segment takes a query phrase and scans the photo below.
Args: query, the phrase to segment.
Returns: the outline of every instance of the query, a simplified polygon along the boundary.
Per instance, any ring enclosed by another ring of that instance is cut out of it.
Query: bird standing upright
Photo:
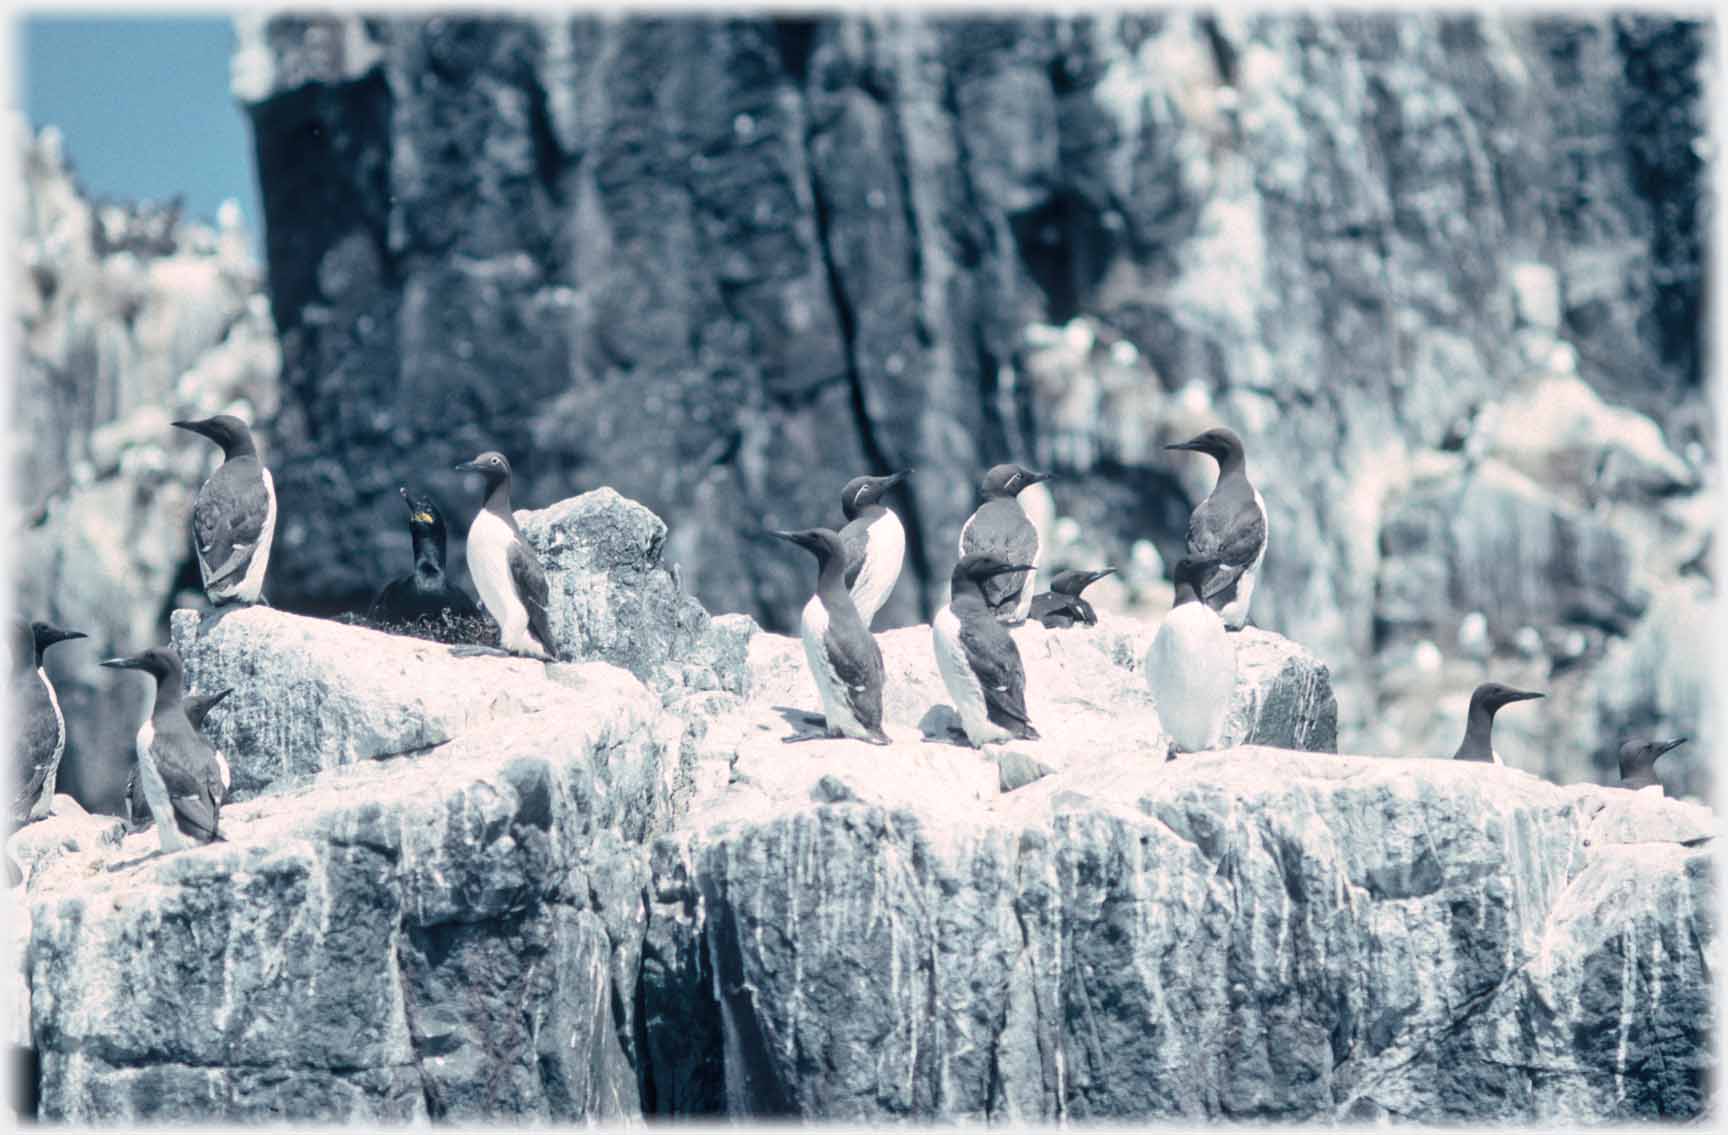
[[[1089,602],[1081,597],[1084,590],[1099,580],[1115,572],[1116,568],[1107,568],[1101,571],[1067,570],[1057,573],[1051,580],[1050,590],[1034,596],[1029,611],[1029,617],[1042,623],[1045,627],[1055,629],[1070,627],[1077,622],[1089,625],[1097,624],[1097,615]]]
[[[818,528],[798,531],[774,531],[775,536],[806,549],[816,557],[819,567],[817,587],[802,611],[801,635],[811,673],[821,699],[827,737],[849,737],[877,744],[888,744],[890,739],[882,729],[882,700],[885,672],[880,649],[862,619],[844,583],[845,553],[837,532]]]
[[[986,580],[983,589],[984,599],[997,619],[1014,625],[1026,620],[1032,601],[1042,551],[1037,529],[1016,498],[1027,487],[1050,479],[1050,475],[1031,471],[1015,464],[1000,464],[989,469],[980,486],[985,499],[964,524],[959,540],[959,560],[972,555],[984,555],[1023,567]]]
[[[938,611],[930,624],[939,669],[960,718],[967,738],[974,747],[1015,739],[1038,740],[1040,735],[1030,722],[1025,703],[1025,669],[1010,632],[989,607],[985,590],[989,582],[1006,574],[1029,570],[1025,562],[1006,562],[987,554],[963,556],[952,572],[950,602]]]
[[[66,748],[66,725],[53,684],[42,665],[45,651],[55,643],[87,637],[82,632],[58,628],[44,622],[26,623],[20,620],[14,622],[11,695],[17,716],[16,733],[18,740],[15,761],[18,789],[13,802],[13,823],[18,826],[50,814],[58,770]]]
[[[509,653],[528,655],[550,661],[557,657],[548,617],[549,585],[540,561],[515,520],[510,499],[512,469],[507,459],[498,452],[487,452],[454,467],[456,471],[478,473],[484,477],[488,495],[470,526],[467,544],[467,565],[483,604],[499,626],[501,647]]]
[[[880,498],[909,475],[908,470],[886,476],[859,476],[848,482],[842,490],[842,508],[848,523],[838,532],[846,557],[845,581],[863,623],[868,627],[893,590],[902,570],[906,542],[904,528],[898,516],[880,502]]]
[[[213,604],[260,603],[274,535],[277,507],[271,474],[260,460],[248,425],[232,415],[219,415],[208,419],[172,422],[175,427],[202,435],[223,448],[224,461],[199,490],[193,509],[194,542],[205,593]]]
[[[128,832],[136,832],[153,822],[143,790],[138,765],[135,761],[127,779],[124,803],[124,820]],[[233,692],[232,686],[208,695],[186,694],[183,699],[183,706],[187,719],[201,736],[204,722],[211,710]],[[225,803],[231,784],[230,766],[221,752],[213,748],[221,783],[221,802]]]
[[[1219,614],[1198,599],[1198,588],[1214,566],[1202,560],[1183,558],[1174,566],[1175,602],[1162,622],[1147,653],[1144,670],[1163,729],[1172,737],[1172,752],[1200,752],[1216,747],[1222,736],[1236,680],[1236,647]]]
[[[429,496],[412,492],[404,485],[397,491],[408,508],[410,533],[414,558],[414,571],[384,585],[367,613],[371,621],[391,625],[405,625],[426,621],[436,622],[448,615],[455,617],[478,616],[478,609],[471,598],[448,580],[445,569],[447,541],[446,526],[439,510]]]
[[[1466,733],[1453,759],[1505,764],[1499,754],[1493,749],[1491,737],[1495,713],[1504,706],[1518,701],[1543,698],[1545,693],[1520,690],[1493,682],[1479,684],[1473,692],[1468,711]]]
[[[192,725],[183,705],[183,668],[178,654],[172,647],[154,647],[132,656],[105,660],[102,667],[139,670],[152,675],[156,685],[153,707],[135,737],[139,782],[164,852],[176,851],[193,843],[207,843],[219,840],[219,813],[225,793],[225,763]]]
[[[1267,546],[1268,520],[1263,498],[1247,477],[1245,450],[1240,438],[1231,430],[1214,427],[1183,443],[1168,445],[1167,449],[1200,452],[1216,459],[1220,472],[1211,493],[1191,513],[1186,546],[1187,557],[1208,564],[1207,574],[1197,588],[1199,599],[1221,615],[1227,630],[1239,630],[1246,622],[1256,580]]]
[[[1618,761],[1622,787],[1634,790],[1654,789],[1658,793],[1664,792],[1661,783],[1655,774],[1655,762],[1659,757],[1685,743],[1689,738],[1681,737],[1668,740],[1628,740],[1619,748]]]

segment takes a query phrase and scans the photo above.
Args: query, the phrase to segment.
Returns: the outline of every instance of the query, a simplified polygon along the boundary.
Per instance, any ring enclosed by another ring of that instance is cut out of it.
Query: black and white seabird
[[[194,542],[206,596],[215,604],[260,602],[274,535],[277,507],[271,474],[260,460],[250,431],[245,422],[229,414],[202,420],[173,422],[173,426],[204,436],[222,447],[225,460],[202,486],[193,507]]]
[[[1147,653],[1144,669],[1162,726],[1172,739],[1172,752],[1199,752],[1215,748],[1221,739],[1236,681],[1236,645],[1218,613],[1198,599],[1198,585],[1211,575],[1211,563],[1184,557],[1174,567],[1175,603],[1162,622]]]
[[[1688,738],[1680,737],[1668,740],[1629,740],[1620,747],[1618,761],[1622,787],[1634,790],[1654,789],[1659,795],[1664,791],[1660,781],[1656,776],[1654,766],[1658,757],[1687,742]]]
[[[1029,486],[1049,480],[1051,475],[1034,472],[1015,464],[1001,464],[991,468],[982,480],[981,489],[986,499],[965,522],[959,540],[959,560],[975,555],[986,555],[1004,563],[1032,566],[987,579],[983,587],[984,598],[997,619],[1014,625],[1026,620],[1031,605],[1042,551],[1038,531],[1018,501],[1018,494]]]
[[[59,767],[67,744],[65,722],[54,687],[43,667],[43,655],[54,643],[88,637],[82,632],[58,628],[44,622],[26,623],[20,620],[14,623],[12,692],[18,740],[16,762],[18,790],[13,803],[13,822],[17,827],[50,814]]]
[[[445,522],[431,498],[400,485],[399,494],[407,507],[415,570],[384,585],[368,611],[368,620],[385,625],[408,625],[420,622],[438,622],[446,617],[470,617],[479,615],[478,608],[470,597],[447,579],[445,572],[447,537]]]
[[[128,832],[136,832],[154,821],[143,793],[138,764],[134,761],[129,774],[126,789],[124,818]],[[186,694],[182,706],[191,725],[202,735],[203,724],[210,711],[233,691],[232,686],[208,695]],[[214,750],[220,775],[222,791],[221,800],[225,803],[231,784],[230,768],[220,750]]]
[[[1468,714],[1466,731],[1460,746],[1454,755],[1455,759],[1505,764],[1502,758],[1492,747],[1491,734],[1495,714],[1501,707],[1514,702],[1546,697],[1544,693],[1518,690],[1493,681],[1478,686],[1472,694]]]
[[[1050,590],[1034,596],[1029,611],[1029,617],[1042,623],[1045,627],[1055,629],[1071,627],[1076,622],[1094,626],[1098,619],[1093,608],[1082,596],[1083,591],[1095,582],[1115,572],[1116,568],[1107,568],[1101,571],[1067,570],[1057,573],[1051,580]]]
[[[553,660],[557,657],[548,614],[549,584],[540,560],[515,520],[510,500],[511,466],[502,453],[488,452],[454,467],[457,471],[479,473],[484,477],[487,493],[484,504],[470,525],[466,551],[468,568],[484,606],[500,627],[500,644],[506,652]]]
[[[802,611],[801,632],[807,660],[822,702],[826,736],[855,738],[877,744],[888,744],[890,740],[882,727],[885,669],[879,647],[863,620],[845,585],[845,552],[838,534],[825,528],[794,531],[776,531],[772,534],[806,549],[816,557],[820,569],[815,592]]]
[[[1187,556],[1211,565],[1198,590],[1201,600],[1220,613],[1228,630],[1239,630],[1246,623],[1257,574],[1266,551],[1268,517],[1262,497],[1247,477],[1243,443],[1232,430],[1214,427],[1183,443],[1168,445],[1167,449],[1196,451],[1215,458],[1220,472],[1212,492],[1191,513],[1186,546]]]
[[[1037,740],[1040,736],[1030,721],[1025,703],[1025,669],[1012,635],[989,606],[985,593],[989,583],[1006,574],[1030,570],[1026,561],[1004,561],[988,554],[974,554],[963,557],[952,572],[950,602],[938,611],[931,624],[937,663],[968,739],[974,747],[1015,739]]]
[[[879,502],[882,496],[905,479],[911,470],[884,476],[859,476],[848,482],[842,490],[842,508],[848,522],[839,533],[846,557],[845,581],[863,622],[868,627],[895,587],[902,569],[906,542],[904,528],[898,516]]]
[[[219,813],[225,793],[225,765],[211,745],[195,729],[186,712],[183,697],[183,672],[180,657],[172,647],[154,647],[132,656],[105,660],[102,667],[140,670],[152,675],[157,686],[153,706],[135,737],[139,779],[147,807],[152,816],[164,853],[219,839]]]

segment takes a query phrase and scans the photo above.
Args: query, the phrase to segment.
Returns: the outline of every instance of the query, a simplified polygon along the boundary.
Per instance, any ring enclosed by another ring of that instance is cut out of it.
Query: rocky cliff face
[[[1655,607],[1699,607],[1713,596],[1704,553],[1717,499],[1700,360],[1705,26],[1644,16],[1300,15],[1167,14],[985,20],[860,15],[817,19],[378,19],[284,16],[244,23],[235,80],[255,127],[268,232],[270,292],[284,357],[277,587],[309,611],[358,602],[397,559],[394,486],[405,470],[439,482],[452,460],[497,445],[518,460],[523,500],[548,500],[603,479],[671,519],[669,556],[704,603],[788,630],[806,591],[795,559],[763,552],[759,531],[834,518],[837,488],[855,472],[908,467],[909,568],[884,617],[915,622],[938,602],[980,468],[1010,457],[1057,469],[1055,564],[1110,559],[1126,569],[1099,601],[1158,613],[1162,570],[1211,471],[1160,446],[1221,420],[1243,433],[1271,513],[1272,540],[1256,620],[1315,648],[1336,667],[1348,742],[1375,751],[1441,749],[1454,703],[1487,674],[1555,689],[1552,702],[1529,711],[1529,755],[1566,780],[1603,776],[1623,733],[1653,729],[1711,738],[1699,685],[1683,671],[1611,691],[1628,651],[1684,656]],[[1684,790],[1705,792],[1707,761],[1680,768]]]
[[[47,661],[68,720],[69,750],[58,783],[93,809],[118,810],[141,697],[134,685],[94,667],[94,659],[130,652],[165,635],[168,612],[199,587],[187,519],[197,488],[222,456],[215,446],[169,426],[173,420],[228,412],[266,423],[275,411],[279,355],[260,273],[234,216],[225,213],[217,230],[182,218],[176,205],[95,205],[79,190],[57,130],[9,138],[20,157],[19,246],[13,265],[18,334],[12,419],[7,429],[17,498],[6,503],[5,529],[17,542],[17,605],[24,616],[86,631],[91,641],[50,653]]]
[[[1171,761],[1137,666],[1152,628],[1117,615],[1090,629],[1016,631],[1042,741],[977,751],[954,744],[925,626],[880,635],[889,668],[888,748],[827,739],[788,745],[817,703],[796,642],[723,617],[705,627],[711,663],[586,660],[617,640],[568,574],[555,581],[559,627],[588,624],[572,663],[454,657],[446,646],[264,609],[174,617],[194,689],[234,682],[233,709],[211,725],[236,774],[220,844],[155,858],[155,838],[70,809],[15,836],[10,849],[29,870],[24,932],[30,1038],[40,1059],[42,1115],[63,1120],[582,1120],[719,1114],[844,1119],[1260,1118],[1574,1121],[1705,1115],[1709,1080],[1712,814],[1696,805],[1613,789],[1555,786],[1510,768],[1331,754],[1337,711],[1323,663],[1278,635],[1245,631],[1228,750]],[[654,578],[653,542],[621,542],[643,511],[603,491],[519,519],[569,566],[612,560],[613,580]],[[689,624],[685,598],[650,586],[613,605],[641,642],[662,642]]]

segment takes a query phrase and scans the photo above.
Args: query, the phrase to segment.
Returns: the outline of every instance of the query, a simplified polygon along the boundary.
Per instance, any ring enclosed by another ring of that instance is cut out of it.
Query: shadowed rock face
[[[159,858],[150,832],[131,837],[72,806],[18,834],[11,849],[28,870],[25,991],[44,1119],[620,1120],[643,1115],[793,1116],[834,1120],[1319,1118],[1572,1121],[1703,1114],[1714,1010],[1709,999],[1711,812],[1679,801],[1592,786],[1557,787],[1510,768],[1296,751],[1333,745],[1337,711],[1324,665],[1292,642],[1244,630],[1227,749],[1165,761],[1166,741],[1136,665],[1156,627],[1105,614],[1093,629],[1016,629],[1039,740],[975,750],[946,736],[952,717],[923,626],[879,634],[889,678],[885,749],[843,739],[784,744],[818,703],[797,641],[714,620],[730,647],[695,670],[653,669],[648,683],[610,662],[454,658],[443,645],[256,608],[175,618],[190,675],[237,686],[217,733],[236,778],[219,843]],[[596,581],[565,587],[557,574],[598,566],[626,515],[579,499],[546,510],[559,636],[595,616]],[[577,638],[602,650],[630,636],[597,623]],[[612,606],[663,629],[674,606]],[[638,549],[609,565],[627,579]]]

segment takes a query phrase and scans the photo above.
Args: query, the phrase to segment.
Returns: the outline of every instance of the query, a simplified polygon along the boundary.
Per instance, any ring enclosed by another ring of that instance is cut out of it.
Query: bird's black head
[[[1628,740],[1620,747],[1618,759],[1620,773],[1623,778],[1639,772],[1646,772],[1652,769],[1656,760],[1665,753],[1687,742],[1687,736],[1666,740]]]
[[[28,623],[19,620],[15,622],[14,641],[14,667],[21,670],[41,665],[43,655],[47,648],[59,642],[87,638],[86,633],[73,630],[60,628],[46,622],[39,621]]]
[[[987,499],[998,499],[1013,498],[1029,486],[1052,479],[1052,474],[1034,472],[1016,464],[1008,463],[994,466],[986,474],[981,484],[982,492]]]
[[[180,657],[172,646],[149,648],[135,655],[104,660],[99,664],[105,668],[138,670],[150,673],[159,683],[171,679],[179,679],[183,670]]]
[[[228,687],[210,694],[189,695],[185,700],[185,712],[195,728],[201,728],[204,721],[211,711],[233,692],[233,687]]]
[[[976,553],[965,556],[957,562],[951,577],[951,593],[957,596],[969,592],[982,593],[982,585],[985,580],[1010,572],[1034,570],[1034,565],[1014,564],[985,553]]]
[[[1059,572],[1051,579],[1050,590],[1054,593],[1078,597],[1085,589],[1101,579],[1117,571],[1112,567],[1097,571],[1070,569]]]
[[[1472,711],[1479,707],[1485,710],[1491,715],[1505,705],[1519,701],[1544,698],[1546,696],[1543,692],[1524,691],[1495,682],[1486,682],[1478,686],[1473,693],[1471,701]]]
[[[831,562],[844,562],[844,550],[837,533],[825,527],[791,531],[772,531],[772,535],[804,548],[814,555],[821,566],[825,567]]]
[[[495,451],[488,451],[467,462],[460,463],[454,466],[454,471],[479,473],[484,476],[487,486],[491,487],[501,482],[509,481],[511,474],[511,465],[504,455]]]
[[[1183,557],[1176,562],[1172,569],[1172,582],[1175,588],[1175,601],[1178,606],[1185,601],[1198,599],[1209,570],[1214,566],[1214,562],[1198,557]]]
[[[173,426],[205,437],[222,447],[226,459],[255,453],[255,447],[248,424],[235,416],[223,414],[206,419],[172,422]]]
[[[442,547],[446,536],[445,524],[440,511],[431,497],[409,489],[406,485],[401,485],[398,491],[408,511],[410,532],[414,535],[434,538]]]
[[[1226,428],[1219,427],[1207,430],[1185,442],[1167,445],[1167,450],[1185,450],[1203,453],[1214,458],[1223,470],[1241,467],[1245,460],[1245,449],[1241,440],[1234,432]]]
[[[875,504],[891,489],[903,481],[913,470],[908,469],[888,476],[860,476],[849,481],[842,490],[842,508],[847,520],[855,519],[862,510]]]

